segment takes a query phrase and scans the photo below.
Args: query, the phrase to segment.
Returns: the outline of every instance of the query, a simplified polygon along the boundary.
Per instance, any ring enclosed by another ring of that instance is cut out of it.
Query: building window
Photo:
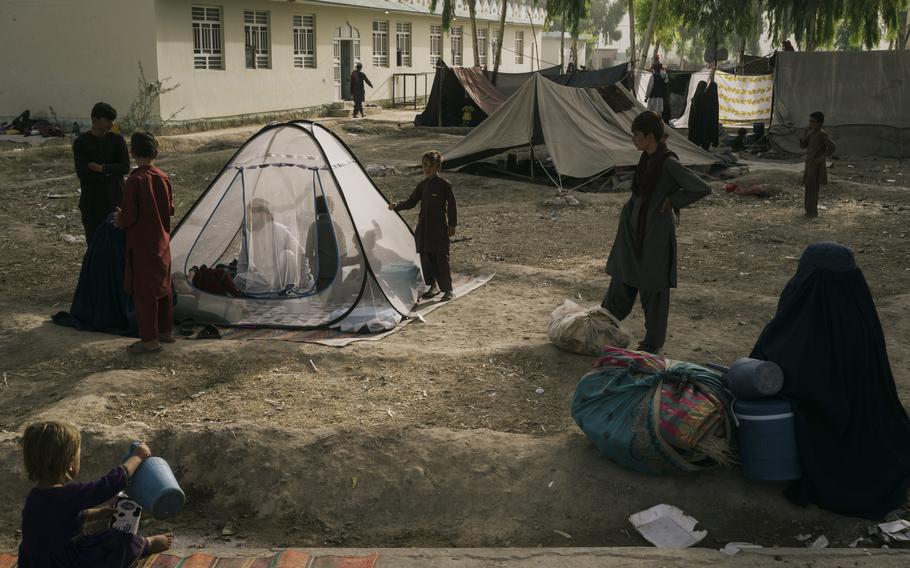
[[[378,67],[389,67],[389,25],[388,21],[375,21],[372,23],[373,35],[373,66]]]
[[[441,25],[430,25],[430,60],[431,66],[435,67],[442,54],[442,36]]]
[[[515,64],[523,64],[524,31],[515,31]]]
[[[209,7],[193,6],[191,10],[194,48],[194,69],[214,69],[219,70],[224,69],[222,17],[222,11],[220,7]]]
[[[486,66],[488,57],[488,29],[484,28],[477,29],[477,43],[479,52],[478,55],[478,59],[481,66]]]
[[[493,29],[491,35],[491,55],[493,59],[493,63],[495,66],[496,61],[499,39],[499,29]]]
[[[457,66],[461,66],[463,63],[463,26],[453,26],[451,29],[451,47],[452,65]]]
[[[246,68],[251,69],[266,69],[270,68],[269,13],[265,11],[254,11],[244,10],[244,28],[245,34]]]
[[[411,67],[412,63],[411,52],[411,23],[405,22],[398,22],[396,25],[396,62],[398,67]]]
[[[315,47],[315,15],[293,15],[293,32],[294,68],[316,68]]]

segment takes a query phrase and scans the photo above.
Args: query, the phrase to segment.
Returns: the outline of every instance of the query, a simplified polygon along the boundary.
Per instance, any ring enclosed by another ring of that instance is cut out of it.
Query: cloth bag
[[[630,344],[630,337],[621,327],[619,322],[608,311],[601,307],[586,309],[567,299],[562,305],[552,312],[548,330],[548,339],[556,346],[571,352],[595,356],[600,355],[605,346],[625,348]]]

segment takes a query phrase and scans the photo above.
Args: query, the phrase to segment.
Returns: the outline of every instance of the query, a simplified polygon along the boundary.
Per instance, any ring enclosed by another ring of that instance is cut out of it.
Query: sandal
[[[658,355],[660,351],[660,348],[656,348],[645,343],[641,341],[636,348],[636,351],[645,352],[654,355]]]
[[[136,342],[128,346],[126,350],[129,354],[136,355],[155,353],[161,351],[161,347],[159,344],[156,348],[147,347],[142,341]]]
[[[180,324],[179,329],[179,333],[184,336],[193,336],[195,324],[193,318],[185,318]]]
[[[196,335],[196,339],[221,339],[221,335],[220,332],[216,326],[208,324]]]

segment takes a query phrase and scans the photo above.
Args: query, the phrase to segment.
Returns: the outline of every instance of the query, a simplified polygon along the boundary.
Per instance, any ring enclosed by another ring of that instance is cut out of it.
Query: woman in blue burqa
[[[125,292],[124,285],[125,253],[125,240],[124,231],[112,225],[110,216],[95,230],[83,260],[77,285],[69,312],[61,311],[52,316],[54,323],[87,331],[97,331],[137,337],[138,333],[132,298]]]
[[[797,272],[782,291],[776,315],[763,331],[750,357],[776,362],[784,370],[785,381],[782,393],[794,403],[797,439],[804,476],[787,488],[786,495],[791,501],[802,506],[812,503],[837,513],[877,520],[906,504],[910,481],[910,420],[899,399],[887,354],[884,336],[869,287],[849,248],[833,243],[821,243],[808,246],[800,259]]]

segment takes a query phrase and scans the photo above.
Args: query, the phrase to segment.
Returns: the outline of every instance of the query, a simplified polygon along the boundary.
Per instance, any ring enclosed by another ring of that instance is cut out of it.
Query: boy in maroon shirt
[[[451,301],[454,297],[449,261],[450,237],[455,235],[457,222],[457,209],[451,183],[438,176],[442,161],[442,155],[436,151],[428,151],[422,157],[422,166],[425,179],[420,182],[408,199],[390,204],[388,208],[396,211],[414,208],[419,201],[421,205],[415,235],[417,251],[419,253],[425,282],[431,289],[420,297],[428,300],[438,294],[440,289],[444,294],[441,301]]]
[[[170,270],[171,262],[169,247],[170,218],[174,213],[172,188],[168,176],[152,164],[158,153],[158,142],[152,134],[137,131],[131,138],[131,153],[139,165],[130,175],[125,184],[121,206],[114,218],[114,223],[126,232],[125,291],[133,296],[139,330],[140,341],[129,346],[127,350],[133,355],[160,351],[162,342],[173,343],[173,313]]]

